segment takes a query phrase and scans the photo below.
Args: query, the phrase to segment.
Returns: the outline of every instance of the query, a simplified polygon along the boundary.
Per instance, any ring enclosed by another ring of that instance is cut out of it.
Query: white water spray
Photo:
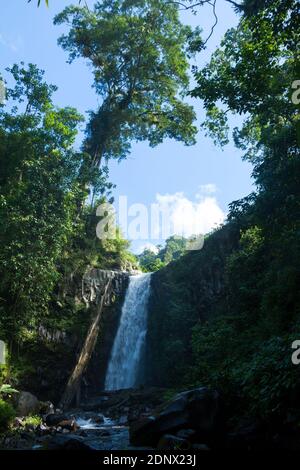
[[[111,355],[106,376],[105,385],[105,390],[114,390],[130,388],[138,385],[138,378],[147,329],[147,315],[150,286],[151,274],[142,274],[129,277],[129,283],[122,309],[119,327],[115,338]]]

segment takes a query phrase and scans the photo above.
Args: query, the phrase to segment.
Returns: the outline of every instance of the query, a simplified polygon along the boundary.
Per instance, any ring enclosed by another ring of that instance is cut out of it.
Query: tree
[[[144,272],[152,272],[156,271],[164,266],[164,264],[160,258],[159,257],[158,253],[156,253],[150,249],[147,248],[143,250],[143,252],[138,256],[139,264]]]
[[[245,157],[256,163],[264,145],[268,145],[270,138],[275,137],[280,126],[283,130],[287,124],[293,124],[297,121],[298,111],[291,99],[291,86],[296,77],[298,59],[297,46],[299,35],[297,24],[298,3],[294,0],[283,1],[264,2],[270,7],[257,13],[255,17],[243,18],[237,29],[230,29],[226,34],[220,48],[214,53],[209,64],[201,70],[196,71],[195,75],[198,85],[192,92],[192,96],[202,98],[207,112],[207,119],[204,125],[209,134],[217,138],[222,136],[221,143],[226,142],[228,129],[227,124],[229,111],[245,117],[243,129],[234,129],[234,138],[237,145],[247,151]]]
[[[148,271],[156,271],[167,265],[169,263],[177,259],[186,253],[188,239],[181,236],[171,235],[165,242],[164,248],[158,245],[154,251],[146,247],[143,252],[138,256],[139,263],[143,270]]]
[[[159,255],[162,260],[166,264],[177,259],[181,256],[186,253],[188,239],[184,238],[184,237],[175,235],[171,236],[166,240],[164,248],[161,249]]]
[[[73,150],[73,146],[78,124],[83,120],[74,108],[58,108],[53,105],[51,96],[57,87],[46,84],[43,79],[43,72],[30,63],[28,67],[15,65],[9,70],[15,82],[15,87],[7,89],[7,105],[0,106],[0,216],[2,227],[0,238],[0,328],[6,339],[17,338],[23,328],[32,326],[47,314],[47,306],[51,292],[59,276],[56,265],[58,259],[62,256],[63,250],[76,225],[75,220],[76,199],[82,197],[78,176],[78,168],[84,160],[84,155]]]
[[[268,8],[257,13],[255,18],[243,18],[237,29],[232,29],[227,32],[220,48],[214,53],[208,66],[196,73],[198,85],[192,92],[193,96],[202,98],[207,112],[207,119],[203,124],[209,134],[218,139],[221,135],[223,144],[228,139],[227,132],[228,111],[244,116],[244,122],[241,128],[235,128],[233,134],[236,145],[245,152],[244,158],[250,160],[254,166],[253,174],[258,187],[258,196],[254,201],[256,205],[256,215],[260,215],[260,223],[269,223],[268,232],[279,233],[279,220],[282,226],[292,222],[289,214],[299,215],[297,196],[299,189],[298,175],[299,155],[298,129],[299,125],[299,111],[291,99],[292,85],[297,73],[298,56],[296,45],[300,39],[296,21],[298,8],[298,3],[292,0],[287,2],[271,2]]]
[[[300,209],[299,108],[292,102],[292,84],[299,76],[298,29],[299,3],[293,0],[256,2],[248,0],[243,3],[250,8],[244,14],[237,28],[227,32],[222,43],[205,68],[196,72],[197,87],[192,92],[193,96],[202,98],[208,115],[203,125],[212,136],[223,144],[228,140],[228,114],[234,113],[243,117],[242,127],[233,129],[233,135],[236,145],[244,151],[244,158],[252,163],[256,190],[253,194],[232,204],[229,219],[241,232],[238,248],[226,259],[226,306],[220,309],[222,314],[215,322],[210,322],[206,328],[201,323],[194,331],[194,339],[197,380],[203,382],[203,369],[209,383],[230,384],[230,391],[241,388],[241,395],[246,398],[244,405],[248,413],[261,413],[262,409],[271,416],[284,412],[299,389],[299,378],[291,363],[288,350],[297,333],[299,315],[300,249],[299,237],[300,229]],[[231,353],[220,347],[220,338],[226,339]],[[278,363],[282,372],[278,374]]]
[[[188,74],[188,41],[200,35],[198,31],[193,32],[190,27],[184,26],[180,23],[177,6],[161,0],[106,0],[95,4],[93,11],[75,6],[68,7],[55,18],[55,24],[67,23],[71,25],[69,33],[59,39],[59,44],[68,52],[70,62],[77,57],[87,58],[92,67],[94,76],[94,88],[103,101],[98,110],[90,113],[84,148],[92,157],[91,165],[98,168],[103,159],[107,160],[111,158],[124,159],[130,150],[132,141],[148,140],[151,146],[159,144],[167,137],[176,139],[190,145],[195,142],[196,129],[193,123],[195,116],[193,109],[182,100],[187,91],[189,81]]]

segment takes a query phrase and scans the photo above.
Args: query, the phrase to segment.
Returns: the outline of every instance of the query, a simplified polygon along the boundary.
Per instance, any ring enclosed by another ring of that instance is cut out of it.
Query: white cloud
[[[171,234],[175,234],[187,237],[197,234],[206,234],[224,222],[225,214],[220,207],[215,197],[206,195],[205,196],[197,194],[194,201],[187,198],[182,191],[174,194],[156,194],[156,202],[161,213],[168,214],[168,222],[171,227]],[[154,228],[154,232],[160,231],[163,239],[163,224],[160,220],[160,224]],[[209,191],[216,190],[214,185],[209,185]]]
[[[201,238],[200,235],[204,235],[210,232],[219,226],[224,222],[226,215],[221,208],[214,193],[217,192],[217,187],[212,184],[200,186],[199,191],[191,200],[182,192],[162,194],[156,193],[155,200],[149,207],[142,204],[132,204],[129,208],[123,199],[127,197],[122,195],[122,205],[119,200],[118,220],[125,237],[131,240],[133,244],[133,251],[139,255],[145,249],[149,249],[155,253],[157,250],[156,244],[161,243],[172,235],[176,235],[186,237],[196,236],[197,244]]]

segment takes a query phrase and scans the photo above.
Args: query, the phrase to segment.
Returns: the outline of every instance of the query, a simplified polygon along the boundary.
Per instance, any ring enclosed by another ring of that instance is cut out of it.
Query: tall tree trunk
[[[81,381],[82,376],[88,364],[95,347],[97,341],[100,325],[100,320],[101,318],[105,300],[111,281],[110,279],[105,287],[105,288],[98,306],[96,315],[92,321],[89,329],[83,346],[77,362],[71,375],[69,379],[62,397],[58,406],[62,409],[68,408],[71,404],[79,389]]]

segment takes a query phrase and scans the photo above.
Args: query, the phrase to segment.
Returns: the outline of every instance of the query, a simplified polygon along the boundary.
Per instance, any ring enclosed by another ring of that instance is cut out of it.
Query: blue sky
[[[134,144],[128,160],[120,163],[112,162],[110,166],[110,180],[117,186],[113,194],[118,202],[118,196],[127,196],[129,206],[135,203],[144,204],[149,208],[152,203],[170,203],[173,220],[179,217],[187,218],[187,236],[189,231],[189,217],[200,216],[202,231],[208,231],[226,215],[229,203],[246,195],[253,189],[250,177],[251,169],[249,164],[241,160],[241,153],[230,143],[223,151],[215,147],[212,141],[199,130],[197,144],[191,148],[170,139],[154,149],[149,148],[147,143]],[[50,8],[43,6],[36,8],[36,0],[29,4],[25,0],[2,1],[0,24],[0,53],[2,72],[5,67],[21,61],[35,63],[46,72],[45,76],[47,81],[57,85],[59,89],[55,96],[55,101],[59,106],[72,105],[84,114],[90,109],[94,109],[101,103],[92,88],[92,75],[85,61],[79,60],[70,65],[66,63],[67,55],[57,44],[57,39],[65,30],[64,26],[54,26],[52,20],[54,15],[72,2],[65,0],[50,0]],[[203,65],[208,61],[210,55],[227,29],[237,24],[238,18],[228,3],[219,0],[217,12],[219,20],[208,47],[197,59],[197,65]],[[204,28],[203,37],[207,36],[214,21],[210,7],[200,8],[198,15],[182,12],[182,21]],[[132,249],[138,252],[145,244],[161,242],[163,236],[158,236],[158,240],[150,240],[148,235],[145,239],[132,241]],[[195,106],[199,124],[204,116],[201,100],[189,100]],[[86,1],[91,6],[93,1]]]

